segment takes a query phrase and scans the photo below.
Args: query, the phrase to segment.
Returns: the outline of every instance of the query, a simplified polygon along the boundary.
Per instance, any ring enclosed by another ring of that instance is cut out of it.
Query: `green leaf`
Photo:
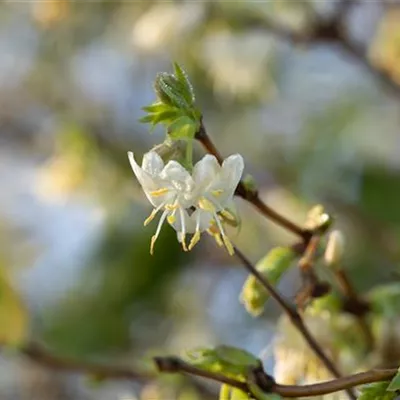
[[[361,393],[357,400],[395,400],[396,396],[396,393],[390,392],[387,391],[390,382],[378,382],[380,383],[375,383],[363,386],[361,390]]]
[[[400,390],[400,366],[397,373],[390,383],[387,389],[389,391],[396,391]]]
[[[256,268],[271,284],[277,284],[291,265],[292,261],[296,258],[296,254],[292,249],[284,247],[275,247],[268,254],[257,263]],[[269,294],[253,275],[250,275],[247,279],[243,286],[240,297],[240,300],[244,305],[246,309],[251,315],[256,316],[260,315],[263,312],[265,304],[269,298]]]
[[[13,288],[5,271],[0,266],[0,343],[12,346],[18,346],[22,345],[28,334],[29,322],[28,313],[25,304],[17,292]]]
[[[185,71],[183,70],[179,64],[175,62],[173,65],[174,67],[174,73],[177,79],[182,86],[182,94],[185,98],[185,99],[189,104],[193,105],[195,98],[194,91],[192,86]]]
[[[215,348],[215,350],[217,357],[227,363],[234,365],[242,366],[246,367],[253,366],[258,366],[260,362],[258,358],[253,355],[245,350],[231,346],[222,345]]]
[[[157,102],[148,106],[142,107],[142,110],[149,113],[158,113],[172,109],[174,109],[175,108],[161,102]]]
[[[178,109],[168,109],[170,110],[163,111],[159,113],[153,114],[153,117],[152,124],[155,125],[159,123],[162,123],[170,125],[182,115],[182,112]]]
[[[256,357],[244,350],[229,346],[219,346],[215,348],[201,348],[187,351],[184,359],[190,364],[199,368],[212,372],[217,372],[227,376],[239,379],[244,380],[250,367],[258,366],[260,362]]]
[[[182,116],[169,125],[168,130],[168,134],[170,138],[174,140],[187,139],[192,140],[196,132],[198,127],[198,123],[190,118],[186,116]]]
[[[150,114],[145,116],[144,116],[140,118],[139,117],[139,122],[144,123],[151,123],[153,121],[154,117],[154,116]]]

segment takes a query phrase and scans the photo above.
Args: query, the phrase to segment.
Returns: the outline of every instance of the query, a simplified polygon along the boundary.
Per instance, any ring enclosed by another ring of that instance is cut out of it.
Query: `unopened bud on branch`
[[[324,255],[325,262],[328,266],[332,267],[336,267],[343,257],[345,241],[344,236],[341,231],[335,230],[330,233]]]

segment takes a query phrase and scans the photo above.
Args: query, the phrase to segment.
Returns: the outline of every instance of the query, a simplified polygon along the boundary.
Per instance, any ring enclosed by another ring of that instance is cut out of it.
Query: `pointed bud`
[[[248,174],[247,174],[242,181],[244,186],[246,190],[247,191],[253,194],[256,194],[258,189],[257,188],[256,182],[252,175]]]
[[[324,258],[326,264],[331,267],[336,267],[343,257],[345,241],[344,236],[341,231],[335,230],[330,233],[325,251]]]

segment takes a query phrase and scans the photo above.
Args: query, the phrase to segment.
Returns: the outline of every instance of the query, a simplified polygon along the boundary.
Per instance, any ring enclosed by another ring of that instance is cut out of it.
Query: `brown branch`
[[[301,316],[295,308],[284,298],[279,293],[271,284],[252,264],[239,249],[235,248],[235,255],[239,258],[246,269],[257,278],[257,279],[270,294],[273,299],[279,304],[312,350],[320,359],[326,367],[336,378],[340,378],[341,374],[332,361],[328,357],[313,336],[305,324]],[[350,390],[348,394],[350,398],[354,399],[356,398]]]
[[[320,383],[300,386],[296,385],[283,385],[273,382],[273,378],[263,373],[268,387],[264,393],[275,393],[286,398],[309,397],[319,396],[353,388],[357,386],[365,384],[391,380],[396,374],[398,369],[384,369],[380,370],[372,370]],[[239,389],[246,393],[252,393],[248,383],[229,378],[223,375],[198,368],[188,364],[176,357],[158,357],[154,360],[160,372],[176,373],[180,373],[202,377],[226,384]],[[264,387],[260,385],[262,391]]]
[[[304,242],[308,242],[309,238],[311,237],[311,233],[286,218],[265,204],[260,198],[257,192],[248,190],[241,180],[236,190],[236,194],[253,205],[262,215],[284,228],[303,239]],[[215,156],[220,164],[222,165],[223,159],[220,153],[212,141],[207,133],[202,120],[200,127],[195,137],[209,153]]]
[[[90,374],[100,379],[107,378],[133,380],[141,382],[145,382],[155,377],[155,375],[147,372],[143,372],[135,371],[134,369],[122,366],[112,366],[68,358],[57,356],[53,354],[43,347],[35,343],[26,343],[20,350],[21,353],[33,361],[45,367],[53,370],[64,371],[75,373],[81,373]]]

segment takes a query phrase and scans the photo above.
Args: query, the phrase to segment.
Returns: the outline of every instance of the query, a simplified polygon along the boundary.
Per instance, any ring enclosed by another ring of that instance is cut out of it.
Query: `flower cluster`
[[[191,173],[175,160],[168,161],[166,165],[160,156],[153,150],[144,155],[141,168],[137,163],[132,152],[128,153],[129,161],[134,172],[148,199],[154,208],[149,217],[145,220],[144,225],[150,223],[158,213],[162,212],[156,231],[151,240],[150,254],[153,254],[154,246],[165,220],[177,231],[178,240],[185,251],[191,250],[200,239],[202,232],[207,231],[216,241],[221,246],[225,246],[230,255],[234,254],[234,247],[226,235],[223,225],[223,220],[236,221],[233,211],[233,195],[242,175],[244,165],[243,158],[237,154],[230,156],[220,165],[215,157],[211,155],[205,155],[200,161],[195,164]],[[186,241],[187,234],[193,234],[188,245]]]

